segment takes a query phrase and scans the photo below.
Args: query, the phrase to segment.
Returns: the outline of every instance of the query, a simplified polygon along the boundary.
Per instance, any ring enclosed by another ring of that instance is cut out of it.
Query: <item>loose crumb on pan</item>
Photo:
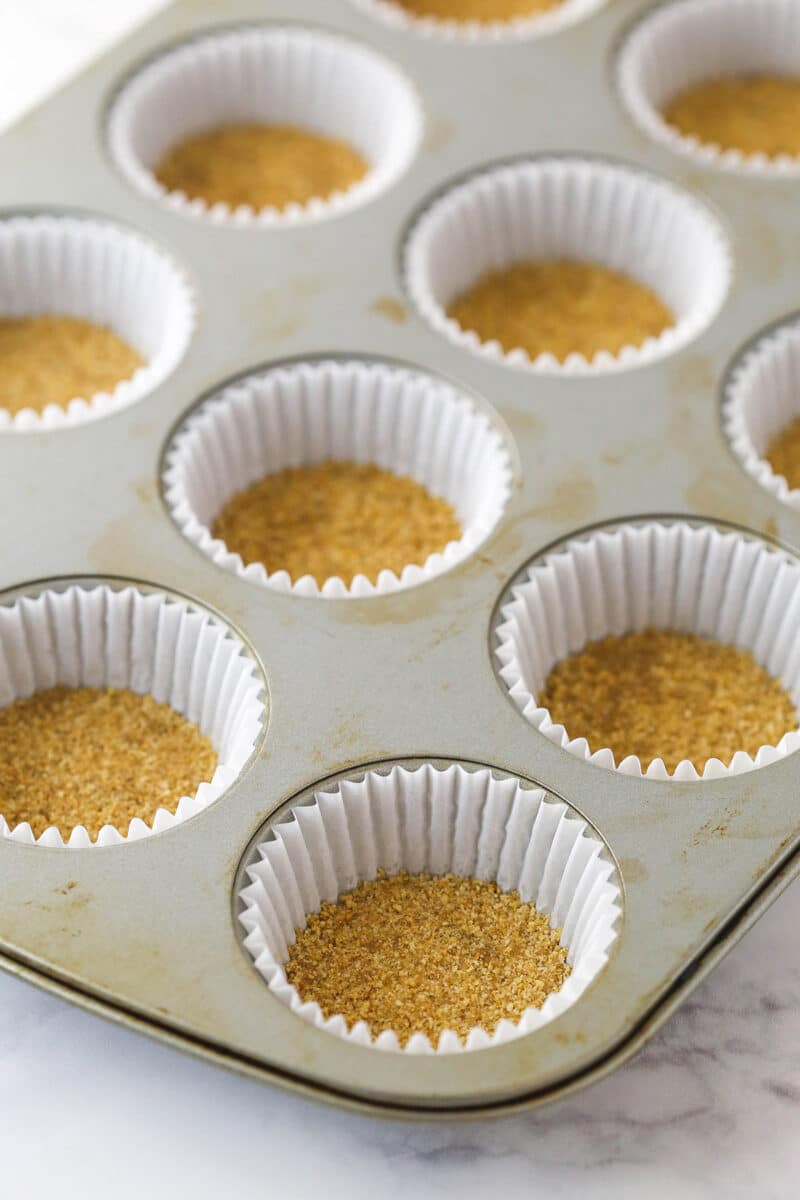
[[[776,474],[785,478],[789,487],[793,489],[800,488],[800,418],[797,418],[770,441],[765,452],[764,457]]]
[[[615,355],[625,346],[639,347],[647,338],[655,337],[674,324],[674,316],[651,289],[628,276],[597,264],[568,260],[545,260],[518,263],[486,274],[450,304],[447,314],[466,331],[474,331],[484,343],[495,339],[506,353],[523,348],[531,359],[548,352],[561,362],[571,353],[579,353],[589,360],[602,350]]]
[[[356,574],[363,574],[374,583],[381,569],[391,569],[398,575],[407,564],[423,565],[430,554],[443,551],[448,543],[461,537],[461,529],[451,505],[412,479],[369,464],[327,460],[312,466],[290,468],[268,476],[230,498],[216,518],[211,532],[247,563],[261,562],[270,573],[285,569],[294,581],[308,574],[319,583],[337,575],[348,585]]]
[[[765,75],[750,75],[717,78],[704,81],[681,91],[670,100],[662,112],[666,121],[685,135],[694,137],[703,143],[714,144],[726,150],[737,149],[748,155],[761,153],[769,157],[781,155],[800,156],[800,78]]]
[[[380,873],[376,879],[362,883],[310,917],[291,948],[285,972],[303,1001],[316,1001],[327,1018],[340,1013],[350,1026],[364,1020],[373,1037],[392,1029],[403,1046],[415,1032],[427,1035],[434,1047],[444,1029],[454,1030],[462,1040],[476,1025],[491,1033],[503,1018],[517,1022],[528,1007],[540,1007],[550,994],[560,989],[570,972],[558,929],[552,929],[546,916],[513,892],[502,893],[496,883],[458,877]]]
[[[218,758],[207,736],[168,705],[126,689],[82,687],[72,689],[61,685],[35,693],[0,709],[0,812],[12,828],[20,822],[29,822],[36,837],[55,825],[65,839],[76,825],[84,825],[93,839],[106,823],[124,834],[134,816],[150,823],[161,806],[172,812],[182,796],[194,794],[201,783],[212,780]]]
[[[554,723],[563,725],[570,738],[585,737],[592,751],[608,746],[618,762],[630,755],[638,756],[644,769],[654,759],[661,758],[670,772],[683,760],[689,760],[700,773],[710,757],[728,764],[737,751],[743,750],[754,756],[762,745],[776,745],[784,734],[798,727],[798,716],[793,702],[785,689],[760,666],[748,651],[686,633],[648,629],[642,632],[601,638],[561,661],[551,671],[536,704],[548,710]]]
[[[368,170],[368,162],[346,141],[294,127],[253,124],[225,125],[194,135],[172,148],[155,167],[155,176],[170,191],[181,191],[191,199],[203,199],[209,204],[222,203],[232,207],[249,204],[254,210],[270,207],[281,209],[292,203],[304,204],[314,198],[325,199],[335,192],[345,191],[364,177]]]
[[[530,16],[560,7],[564,0],[393,0],[394,3],[416,17],[426,17],[442,20],[487,23],[509,21]]]
[[[89,402],[95,394],[113,391],[118,384],[130,378],[144,363],[139,353],[121,338],[106,328],[75,317],[63,315],[40,315],[17,318],[0,318],[0,407],[14,414],[26,408],[41,412],[50,404],[65,407],[73,400],[81,398]]]

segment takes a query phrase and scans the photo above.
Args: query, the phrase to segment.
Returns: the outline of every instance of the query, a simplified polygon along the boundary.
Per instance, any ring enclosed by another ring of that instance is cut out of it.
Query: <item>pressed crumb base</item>
[[[474,331],[484,343],[495,339],[506,353],[523,348],[531,359],[548,352],[562,362],[570,353],[579,353],[589,360],[602,350],[614,355],[626,346],[639,347],[648,337],[655,337],[674,324],[674,316],[651,289],[624,274],[596,264],[567,260],[545,260],[519,263],[487,274],[449,305],[447,312],[465,331]]]
[[[776,474],[785,478],[789,487],[793,489],[800,488],[800,418],[797,418],[770,441],[763,456]]]
[[[88,402],[99,393],[112,392],[119,383],[130,378],[144,363],[136,350],[108,329],[78,318],[62,315],[41,315],[18,318],[0,318],[0,407],[14,414],[26,408],[40,413],[50,404],[65,407],[73,400],[81,398]]]
[[[422,565],[431,553],[443,551],[448,543],[461,537],[461,529],[449,502],[434,496],[414,480],[370,464],[328,460],[316,465],[287,469],[268,476],[229,499],[216,519],[211,532],[247,563],[262,562],[270,574],[285,569],[294,582],[307,574],[320,583],[336,575],[348,585],[356,574],[363,574],[375,584],[380,570],[391,569],[398,575],[407,564]]]
[[[540,1007],[550,994],[560,989],[570,972],[566,949],[559,944],[560,934],[532,904],[522,902],[517,892],[502,893],[496,884],[454,876],[410,875],[404,872],[389,876],[381,872],[377,879],[363,883],[334,902],[324,902],[319,913],[311,915],[291,948],[285,972],[303,1001],[316,1001],[327,1018],[341,1013],[350,1028],[361,1020],[367,1023],[373,1037],[392,1029],[403,1046],[414,1033],[426,1034],[434,1047],[443,1031],[450,1029],[463,1038],[477,1025],[490,1034],[502,1018],[517,1022],[528,1007]]]
[[[781,155],[800,156],[800,79],[768,75],[751,75],[707,80],[682,91],[672,98],[663,110],[664,119],[686,136],[693,136],[703,143],[715,144],[724,149],[737,149],[747,154],[761,153],[771,157]]]
[[[0,811],[11,828],[27,820],[37,838],[50,826],[56,826],[65,839],[76,825],[84,825],[92,839],[108,823],[124,834],[135,816],[150,823],[160,807],[172,811],[183,796],[194,794],[201,783],[212,780],[218,758],[208,738],[168,705],[126,689],[70,688],[58,686],[35,693],[0,710]]]
[[[392,0],[397,6],[417,17],[429,17],[441,20],[467,21],[487,24],[500,21],[508,21],[533,15],[537,13],[548,11],[561,6],[564,0]]]
[[[325,199],[335,192],[345,191],[366,175],[369,164],[353,147],[343,140],[288,126],[237,124],[206,131],[183,141],[169,151],[154,169],[155,177],[170,191],[181,191],[191,199],[203,199],[209,204],[222,203],[232,207],[248,205],[257,211],[266,207],[283,208],[292,203],[304,204],[314,198]]]
[[[728,765],[735,752],[743,750],[754,756],[762,745],[776,745],[785,734],[799,726],[794,703],[778,681],[771,677],[747,651],[689,634],[649,629],[642,632],[608,637],[593,642],[554,666],[536,703],[548,710],[554,723],[563,725],[570,738],[585,737],[592,751],[610,747],[618,763],[630,754],[639,757],[643,768],[659,757],[672,772],[682,760],[690,760],[700,774],[709,758],[716,758]]]

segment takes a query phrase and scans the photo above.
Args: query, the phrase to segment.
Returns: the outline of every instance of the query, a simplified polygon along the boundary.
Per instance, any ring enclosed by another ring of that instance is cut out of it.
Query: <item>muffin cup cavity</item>
[[[148,395],[170,375],[186,351],[194,325],[194,302],[186,279],[170,257],[145,237],[101,219],[67,215],[20,215],[0,219],[0,318],[18,318],[47,315],[76,317],[110,329],[136,349],[145,363],[129,379],[121,381],[112,392],[76,397],[65,407],[51,403],[40,412],[27,408],[14,414],[0,407],[0,430],[21,431],[48,430],[73,425],[114,412]]]
[[[166,454],[163,482],[166,505],[184,535],[217,565],[259,585],[304,596],[357,597],[385,594],[430,580],[463,560],[490,535],[502,516],[510,492],[512,471],[506,439],[468,396],[451,385],[425,373],[372,360],[319,360],[274,367],[227,385],[188,416],[176,434]],[[462,536],[420,564],[409,564],[399,573],[383,569],[375,582],[357,574],[348,586],[340,577],[317,580],[308,575],[293,580],[285,570],[269,570],[260,562],[246,563],[210,532],[216,515],[233,495],[266,476],[290,467],[309,466],[330,459],[369,463],[411,478],[451,503],[462,529]]]
[[[69,687],[126,688],[169,705],[210,738],[219,759],[212,781],[201,783],[194,795],[181,797],[174,813],[159,809],[151,825],[136,817],[125,831],[106,824],[94,842],[81,824],[65,835],[52,825],[37,839],[26,821],[11,828],[3,816],[3,799],[0,795],[0,835],[22,843],[78,848],[113,844],[162,832],[195,815],[216,800],[243,770],[266,724],[266,706],[261,672],[239,638],[217,618],[184,599],[127,585],[118,590],[106,584],[73,584],[60,591],[55,584],[32,596],[24,596],[0,607],[0,708],[59,684]]]
[[[790,321],[767,331],[736,360],[725,385],[723,399],[723,426],[734,453],[747,472],[764,488],[783,503],[796,510],[800,510],[800,488],[792,488],[784,477],[776,473],[764,455],[772,439],[800,417],[800,318],[794,316]]]
[[[744,151],[701,141],[670,125],[662,114],[663,107],[678,93],[701,82],[728,75],[765,74],[797,77],[800,52],[800,11],[793,0],[678,0],[656,8],[636,25],[623,45],[617,64],[618,85],[624,103],[632,119],[652,139],[704,166],[758,176],[783,178],[800,177],[800,158],[788,155],[749,154]]]
[[[554,8],[509,20],[499,20],[490,22],[466,21],[416,16],[390,0],[351,0],[356,6],[371,16],[398,31],[452,42],[476,45],[490,45],[502,42],[534,39],[554,34],[584,20],[605,6],[609,0],[564,0]]]
[[[753,536],[704,524],[679,521],[646,521],[597,530],[573,539],[531,564],[500,608],[495,633],[499,675],[520,713],[543,734],[572,754],[606,768],[657,779],[695,780],[701,777],[692,763],[684,759],[670,774],[660,758],[644,763],[633,755],[617,762],[610,747],[590,746],[580,730],[553,723],[550,713],[536,702],[554,665],[594,640],[650,628],[689,633],[745,649],[787,690],[796,707],[800,701],[800,562]],[[762,746],[754,756],[739,750],[728,765],[713,757],[704,764],[702,779],[721,778],[762,767],[800,748],[800,730],[788,731],[775,746]]]
[[[143,67],[121,89],[112,106],[108,124],[109,147],[118,169],[140,193],[162,202],[179,215],[246,227],[290,226],[343,213],[369,201],[396,181],[414,157],[422,131],[422,112],[415,91],[395,65],[371,49],[330,33],[299,27],[255,26],[201,36],[167,51]],[[167,191],[153,171],[167,150],[194,134],[233,123],[288,125],[348,141],[370,165],[366,176],[347,190],[283,208],[211,204],[178,191]]]
[[[294,806],[285,818],[272,824],[267,837],[256,847],[246,873],[249,883],[239,892],[240,921],[246,932],[243,945],[274,995],[299,1016],[334,1035],[360,1045],[401,1053],[398,1036],[388,1029],[374,1039],[364,1021],[349,1028],[340,1013],[326,1018],[312,998],[302,1001],[283,970],[296,932],[325,900],[333,901],[362,881],[376,878],[378,871],[461,875],[496,882],[502,891],[518,890],[522,901],[531,901],[562,931],[561,944],[567,947],[571,972],[560,991],[551,994],[540,1009],[528,1008],[518,1023],[503,1020],[492,1033],[473,1027],[464,1043],[453,1030],[443,1031],[435,1048],[424,1034],[415,1034],[401,1050],[407,1053],[453,1053],[498,1045],[537,1030],[573,1005],[605,966],[617,935],[622,899],[616,870],[599,837],[566,804],[551,799],[544,791],[485,768],[473,770],[455,763],[445,767],[427,763],[416,767],[394,766],[387,772],[373,769],[316,792],[310,803]]]
[[[717,220],[703,204],[670,183],[621,164],[566,156],[527,160],[491,167],[457,184],[433,200],[416,221],[407,238],[404,254],[406,287],[417,309],[431,327],[450,341],[490,360],[547,374],[583,375],[644,365],[667,356],[697,337],[717,314],[729,289],[732,267],[728,242]],[[497,341],[482,341],[474,331],[465,330],[446,313],[452,301],[489,272],[528,260],[569,259],[597,264],[623,273],[651,288],[675,315],[675,324],[639,346],[624,346],[617,354],[601,351],[590,360],[575,352],[562,361],[546,352],[532,360],[523,348],[504,350]]]

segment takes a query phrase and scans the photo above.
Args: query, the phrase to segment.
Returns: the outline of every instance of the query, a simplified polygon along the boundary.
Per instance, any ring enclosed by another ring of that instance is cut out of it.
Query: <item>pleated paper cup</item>
[[[233,783],[250,758],[267,718],[262,678],[257,665],[238,637],[217,618],[186,600],[131,585],[119,589],[102,583],[51,587],[0,606],[0,708],[54,686],[129,689],[169,705],[208,736],[219,758],[212,781],[201,783],[193,795],[182,796],[173,813],[160,808],[151,825],[136,817],[126,831],[104,825],[94,843],[83,825],[61,832],[53,825],[36,839],[27,821],[11,827],[2,814],[4,797],[0,796],[0,835],[24,843],[77,848],[105,845],[141,838],[173,827],[209,806]]]
[[[656,8],[635,26],[618,56],[617,77],[622,99],[635,123],[652,139],[704,166],[764,177],[793,178],[800,176],[800,158],[787,155],[750,154],[735,148],[727,149],[683,133],[666,121],[662,111],[673,97],[696,84],[724,76],[764,74],[797,77],[800,60],[800,8],[794,0],[679,0]]]
[[[496,44],[500,42],[530,40],[555,34],[578,23],[604,7],[609,0],[565,0],[551,9],[507,20],[483,21],[447,19],[412,14],[391,0],[351,0],[358,8],[395,30],[448,41],[475,45]]]
[[[493,1031],[473,1027],[464,1043],[453,1030],[443,1030],[435,1048],[423,1033],[414,1034],[402,1049],[408,1053],[453,1053],[495,1046],[534,1032],[574,1005],[606,965],[617,935],[622,901],[616,868],[597,834],[564,803],[553,800],[545,792],[486,769],[473,770],[456,763],[443,767],[427,763],[413,769],[395,764],[387,773],[373,769],[314,794],[311,804],[295,806],[256,849],[257,859],[248,869],[249,884],[240,891],[240,921],[247,933],[243,944],[274,995],[299,1016],[341,1039],[387,1051],[402,1050],[395,1032],[388,1030],[374,1037],[364,1021],[349,1028],[341,1013],[326,1018],[312,996],[302,999],[286,977],[285,966],[298,929],[304,928],[309,915],[380,872],[449,874],[496,882],[502,891],[518,891],[522,901],[532,901],[560,933],[572,971],[559,991],[551,994],[540,1008],[528,1008],[517,1023],[503,1019]]]
[[[651,628],[689,633],[744,649],[800,703],[800,562],[752,535],[677,520],[672,522],[650,521],[601,529],[574,539],[532,564],[501,607],[496,632],[496,653],[500,675],[517,709],[545,736],[574,755],[606,768],[657,779],[695,780],[701,777],[693,764],[683,759],[671,774],[660,757],[646,763],[631,755],[618,762],[611,748],[588,744],[580,729],[558,725],[537,701],[553,666],[595,640]],[[754,757],[740,749],[727,764],[711,757],[705,764],[701,778],[714,779],[763,767],[799,749],[800,733],[796,728],[786,733],[776,746],[763,745]]]
[[[796,510],[800,510],[800,489],[790,487],[786,479],[774,471],[765,454],[771,440],[800,417],[800,319],[793,317],[787,322],[768,330],[740,356],[729,375],[724,389],[723,418],[724,429],[736,456],[747,472],[764,488],[783,503]]]
[[[136,349],[145,362],[129,379],[120,382],[111,392],[75,397],[65,406],[49,404],[41,413],[28,408],[14,414],[2,408],[2,385],[0,381],[0,431],[48,430],[73,425],[114,412],[148,395],[172,373],[186,351],[194,327],[194,302],[187,281],[172,259],[145,236],[93,216],[43,215],[16,215],[0,220],[0,318],[19,318],[45,315],[72,316],[108,328]]]
[[[406,287],[414,304],[429,325],[448,340],[490,360],[543,373],[577,375],[620,370],[653,362],[675,352],[698,336],[717,314],[729,289],[732,270],[730,249],[719,222],[700,201],[668,182],[634,168],[601,160],[564,156],[523,160],[491,167],[454,185],[432,201],[411,229],[403,252]],[[675,324],[638,346],[625,346],[616,354],[601,350],[590,361],[580,353],[571,353],[563,362],[546,352],[532,360],[523,348],[504,349],[497,340],[482,341],[476,332],[462,328],[446,311],[453,301],[489,272],[522,262],[556,259],[584,261],[622,272],[652,289],[675,315]]]
[[[107,130],[111,154],[120,171],[141,194],[162,202],[179,215],[246,227],[269,227],[294,225],[341,214],[373,199],[404,172],[416,152],[422,132],[421,108],[414,90],[399,69],[372,49],[331,33],[302,27],[268,25],[239,28],[203,35],[167,51],[143,67],[122,88],[112,106]],[[167,191],[153,172],[167,151],[193,135],[234,123],[288,125],[347,141],[370,164],[366,176],[347,190],[280,208],[208,204],[201,198],[190,198],[180,191]]]
[[[486,540],[500,520],[510,493],[512,472],[508,447],[503,435],[465,393],[426,373],[377,361],[341,359],[298,362],[268,369],[230,384],[189,415],[176,434],[166,456],[163,482],[166,505],[183,534],[217,565],[259,585],[304,596],[357,597],[385,594],[425,582],[458,564]],[[399,574],[386,568],[374,582],[359,574],[347,585],[341,578],[315,579],[308,575],[293,580],[285,570],[269,570],[262,562],[247,563],[210,532],[215,519],[229,498],[266,476],[288,468],[313,465],[329,459],[370,463],[413,479],[452,504],[463,534],[422,563],[406,565]]]

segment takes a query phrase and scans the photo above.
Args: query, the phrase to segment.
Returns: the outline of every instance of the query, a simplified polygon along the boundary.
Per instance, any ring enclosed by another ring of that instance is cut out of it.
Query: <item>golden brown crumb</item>
[[[393,0],[402,8],[416,17],[430,17],[441,20],[469,21],[483,23],[506,21],[529,16],[558,7],[564,0]]]
[[[231,207],[248,205],[257,210],[267,207],[283,208],[291,203],[304,204],[314,198],[324,199],[337,191],[345,191],[364,177],[368,169],[367,161],[345,141],[289,126],[243,125],[227,125],[190,137],[170,150],[155,168],[155,176],[170,191],[182,191],[191,199],[201,198],[209,204],[224,203]]]
[[[550,994],[560,989],[570,972],[560,934],[532,904],[521,901],[518,892],[502,893],[496,884],[461,877],[399,874],[389,876],[381,871],[377,879],[362,883],[309,918],[290,951],[285,973],[304,1001],[316,1000],[326,1017],[342,1014],[350,1027],[365,1020],[374,1038],[385,1030],[394,1030],[403,1046],[414,1033],[425,1033],[435,1047],[443,1030],[454,1030],[463,1039],[476,1025],[491,1033],[502,1018],[517,1022],[528,1007],[540,1007]]]
[[[65,838],[76,825],[82,824],[94,838],[104,824],[112,824],[123,834],[134,816],[150,823],[160,807],[173,811],[181,796],[194,794],[201,782],[212,780],[218,758],[208,738],[168,705],[126,689],[58,686],[35,693],[0,710],[0,811],[11,827],[27,820],[37,837],[54,824]]]
[[[786,692],[747,651],[689,634],[649,629],[642,632],[608,637],[593,642],[554,666],[536,703],[548,709],[555,724],[562,724],[571,738],[585,737],[592,751],[609,746],[618,762],[629,755],[638,756],[644,768],[653,760],[661,757],[670,772],[685,758],[701,773],[708,758],[714,757],[728,764],[736,751],[743,750],[754,756],[762,745],[773,745],[799,724],[795,706]]]
[[[767,75],[738,76],[705,80],[681,92],[670,100],[663,112],[666,121],[685,135],[693,136],[702,142],[715,144],[724,149],[738,149],[747,154],[762,153],[770,157],[785,154],[795,156],[800,155],[800,79]]]
[[[785,478],[790,488],[800,488],[800,418],[796,418],[792,423],[771,439],[764,456],[776,474]]]
[[[506,352],[521,348],[532,358],[548,351],[562,362],[573,351],[591,359],[599,350],[615,354],[626,345],[639,346],[649,337],[657,336],[674,323],[674,316],[651,289],[623,274],[599,265],[568,260],[523,262],[487,274],[450,304],[448,313],[465,331],[474,331],[482,341],[497,340]]]
[[[49,403],[65,407],[74,399],[82,398],[88,401],[98,393],[112,391],[121,382],[130,378],[143,364],[142,358],[131,346],[108,329],[71,316],[43,315],[19,318],[0,318],[0,406],[14,415],[26,407],[41,413]]]
[[[326,578],[338,576],[348,585],[357,573],[375,582],[381,569],[393,569],[398,575],[407,564],[423,565],[428,556],[462,535],[450,503],[429,493],[420,483],[370,464],[328,460],[313,466],[292,468],[270,475],[229,499],[213,524],[213,533],[247,563],[262,562],[270,573],[285,569],[294,581],[308,574],[321,584]]]

